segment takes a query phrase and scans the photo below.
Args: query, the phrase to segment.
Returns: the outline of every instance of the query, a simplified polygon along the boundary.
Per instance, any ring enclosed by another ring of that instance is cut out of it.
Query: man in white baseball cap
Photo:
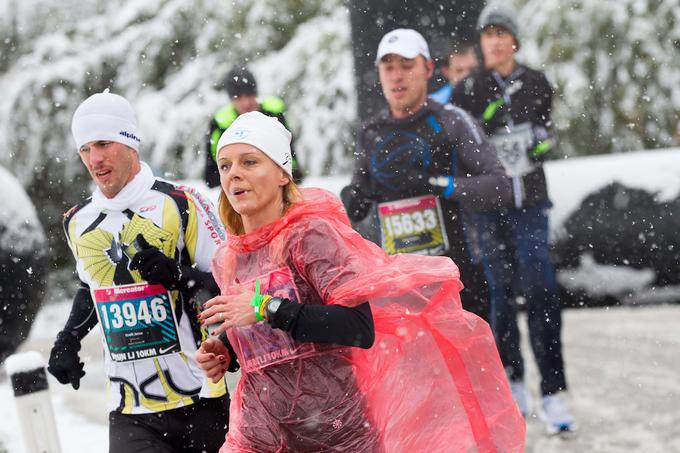
[[[465,288],[461,295],[464,308],[487,317],[488,291],[481,266],[473,262],[466,239],[461,210],[464,205],[473,209],[495,210],[511,199],[511,190],[502,167],[477,123],[462,109],[445,106],[435,101],[428,101],[427,86],[434,69],[427,43],[421,34],[411,29],[396,29],[386,34],[379,43],[376,56],[376,64],[387,107],[363,124],[357,136],[354,173],[351,184],[342,190],[341,195],[351,221],[366,227],[368,223],[383,237],[375,239],[390,253],[414,253],[449,256],[458,265]],[[417,224],[416,228],[393,227],[389,213],[396,210],[403,216],[409,216],[407,222]],[[422,218],[440,210],[443,216],[438,222],[433,216],[429,232],[423,228]],[[424,202],[434,207],[432,211],[423,210]]]
[[[408,59],[414,59],[420,54],[427,60],[431,60],[428,44],[422,35],[418,32],[412,29],[405,29],[396,29],[384,35],[379,44],[375,62],[376,66],[385,55],[392,53],[396,54]]]
[[[380,81],[385,98],[389,104],[392,115],[398,118],[406,117],[419,109],[427,99],[427,83],[429,79],[433,75],[434,65],[431,59],[427,43],[420,33],[411,29],[396,29],[383,36],[379,44],[375,62],[378,69]]]

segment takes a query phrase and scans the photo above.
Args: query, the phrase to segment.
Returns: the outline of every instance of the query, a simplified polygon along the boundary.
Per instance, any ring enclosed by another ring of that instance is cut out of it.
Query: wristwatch
[[[270,322],[276,314],[282,302],[282,298],[274,297],[270,299],[266,302],[265,310],[267,322]]]

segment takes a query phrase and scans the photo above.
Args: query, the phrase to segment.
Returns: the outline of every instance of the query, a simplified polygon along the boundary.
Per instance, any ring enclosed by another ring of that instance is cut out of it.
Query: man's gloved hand
[[[348,185],[341,190],[340,198],[342,200],[349,218],[353,221],[357,222],[365,218],[369,211],[372,205],[372,201],[369,196],[363,191],[361,187],[354,185]]]
[[[454,180],[453,176],[447,175],[443,175],[436,177],[430,177],[428,181],[432,188],[432,193],[435,195],[440,196],[444,198],[450,198],[454,194],[455,190]]]
[[[80,341],[75,338],[72,334],[63,331],[58,334],[53,347],[50,353],[47,370],[62,384],[71,384],[76,391],[80,385],[80,379],[86,374],[83,368],[85,364],[80,361],[78,354],[80,347]]]
[[[162,284],[166,289],[171,290],[177,289],[182,275],[181,269],[178,262],[173,259],[168,257],[155,247],[151,246],[140,233],[136,239],[138,251],[131,260],[130,269],[139,271],[141,276],[150,284]]]

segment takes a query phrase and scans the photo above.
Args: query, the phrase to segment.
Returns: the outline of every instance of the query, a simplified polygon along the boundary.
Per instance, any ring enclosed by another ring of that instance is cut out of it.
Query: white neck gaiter
[[[113,198],[107,198],[98,187],[92,194],[92,200],[93,206],[100,210],[123,211],[134,205],[138,200],[142,198],[155,182],[155,178],[149,166],[144,162],[140,162],[141,169],[129,183]]]

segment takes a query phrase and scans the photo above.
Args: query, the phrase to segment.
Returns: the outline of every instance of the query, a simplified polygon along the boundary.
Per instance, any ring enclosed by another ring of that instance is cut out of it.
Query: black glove
[[[143,279],[152,284],[160,284],[169,290],[177,289],[181,278],[182,274],[179,264],[176,260],[168,257],[158,249],[150,245],[140,233],[135,240],[138,251],[131,260],[130,267],[131,270],[138,270]]]
[[[372,205],[372,200],[363,192],[359,186],[354,185],[350,185],[343,188],[341,191],[340,197],[344,205],[349,218],[353,221],[357,222],[365,218],[369,211]]]
[[[76,391],[80,385],[80,379],[86,374],[83,369],[84,363],[80,361],[78,354],[81,346],[78,339],[68,332],[63,331],[58,334],[53,347],[50,353],[47,370],[51,374],[62,384],[71,384]]]
[[[444,175],[436,177],[430,177],[427,182],[430,184],[432,193],[435,195],[440,196],[444,198],[450,198],[454,194],[455,190],[454,180],[453,176],[447,175]]]

